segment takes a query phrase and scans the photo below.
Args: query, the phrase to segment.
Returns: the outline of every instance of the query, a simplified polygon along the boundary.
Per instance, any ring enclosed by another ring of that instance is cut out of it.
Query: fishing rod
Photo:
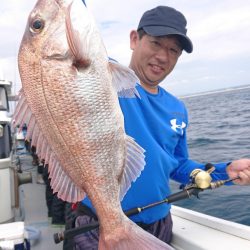
[[[166,203],[170,204],[170,203],[192,197],[192,195],[198,197],[199,192],[209,189],[213,189],[218,188],[229,182],[239,179],[239,176],[233,179],[221,180],[213,182],[210,175],[215,169],[212,164],[208,163],[205,167],[206,171],[200,169],[196,169],[191,172],[190,179],[190,183],[185,186],[182,191],[173,194],[162,200],[140,207],[133,208],[126,211],[124,211],[125,215],[129,217],[138,214],[147,209]],[[76,236],[99,227],[99,222],[98,221],[79,227],[70,229],[60,232],[54,234],[54,242],[57,244],[66,239],[71,239]]]

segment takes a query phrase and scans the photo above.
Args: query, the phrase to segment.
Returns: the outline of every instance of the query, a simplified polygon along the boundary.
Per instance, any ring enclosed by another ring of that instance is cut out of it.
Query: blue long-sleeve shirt
[[[146,165],[139,178],[134,182],[122,201],[122,206],[125,211],[132,208],[144,206],[164,199],[171,194],[169,183],[170,178],[184,184],[188,183],[190,174],[194,169],[199,168],[204,169],[204,165],[193,161],[189,159],[187,146],[186,131],[188,124],[188,118],[187,111],[184,104],[179,100],[160,87],[158,87],[158,94],[153,94],[148,92],[138,85],[137,88],[141,98],[119,98],[120,106],[124,115],[125,127],[126,133],[135,139],[138,144],[146,150],[145,155]],[[165,203],[146,210],[139,214],[131,217],[132,220],[149,224],[154,222],[164,217],[169,213],[170,205]],[[216,173],[220,175],[214,174],[213,179],[227,179],[228,177],[225,171],[226,163],[216,164]],[[86,199],[82,202],[87,206],[91,206],[90,200]],[[225,175],[221,176],[222,172]]]

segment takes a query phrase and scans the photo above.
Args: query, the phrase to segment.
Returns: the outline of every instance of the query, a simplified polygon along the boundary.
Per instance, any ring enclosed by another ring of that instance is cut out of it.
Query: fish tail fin
[[[168,250],[173,250],[173,248],[169,245],[144,230],[131,221],[126,221],[126,223],[122,225],[118,228],[110,233],[105,235],[104,231],[100,230],[99,246],[98,249],[101,250],[138,250],[138,249],[143,250],[155,250],[155,249],[159,250],[163,249]]]

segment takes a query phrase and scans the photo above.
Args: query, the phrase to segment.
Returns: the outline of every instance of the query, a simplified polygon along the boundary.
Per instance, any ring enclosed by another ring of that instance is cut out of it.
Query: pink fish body
[[[92,17],[80,0],[38,0],[30,15],[20,48],[18,58],[22,87],[20,98],[14,117],[14,124],[28,124],[27,137],[37,149],[37,153],[49,166],[51,185],[60,198],[69,202],[81,201],[87,194],[96,209],[100,224],[100,234],[99,249],[171,249],[168,245],[160,241],[140,228],[126,217],[122,211],[120,202],[133,182],[139,176],[145,165],[144,156],[144,150],[130,137],[125,134],[123,116],[119,106],[117,94],[126,97],[133,97],[138,94],[135,88],[135,84],[138,80],[131,70],[116,63],[111,63],[108,59],[101,37]]]

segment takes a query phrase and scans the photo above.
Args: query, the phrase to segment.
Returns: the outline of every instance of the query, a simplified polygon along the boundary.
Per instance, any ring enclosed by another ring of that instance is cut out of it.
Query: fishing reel
[[[211,168],[206,171],[205,171],[201,169],[195,169],[191,172],[190,176],[191,182],[188,186],[196,187],[202,189],[206,189],[210,187],[212,182],[212,178],[210,174],[215,170],[215,167],[213,165]]]
[[[212,178],[210,174],[215,170],[215,168],[211,163],[207,163],[205,166],[205,170],[199,169],[195,169],[191,172],[190,177],[190,183],[185,186],[184,189],[188,189],[195,188],[202,190],[200,191],[207,189],[213,189],[218,188],[222,186],[226,183],[234,180],[240,178],[238,177],[234,179],[222,180],[220,180],[212,182]]]

